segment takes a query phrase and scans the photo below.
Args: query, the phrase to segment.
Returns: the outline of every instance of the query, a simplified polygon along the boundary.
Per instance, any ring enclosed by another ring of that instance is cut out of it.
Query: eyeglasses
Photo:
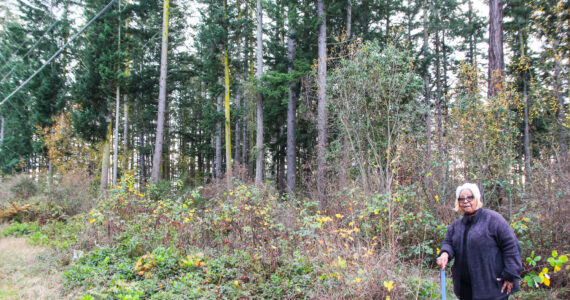
[[[471,196],[463,197],[459,197],[456,199],[460,202],[466,201],[467,200],[469,202],[473,201],[475,197],[473,196],[475,195],[469,195]]]

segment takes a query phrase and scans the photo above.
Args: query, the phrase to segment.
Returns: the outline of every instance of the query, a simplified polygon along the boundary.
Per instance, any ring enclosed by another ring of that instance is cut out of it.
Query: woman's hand
[[[449,259],[449,255],[447,252],[443,252],[436,260],[438,267],[439,265],[442,270],[445,269]]]
[[[500,281],[504,281],[504,282],[501,289],[501,293],[503,293],[506,289],[507,294],[510,294],[512,289],[514,285],[513,282],[507,281],[505,281],[501,278],[497,278],[497,281],[502,282]]]

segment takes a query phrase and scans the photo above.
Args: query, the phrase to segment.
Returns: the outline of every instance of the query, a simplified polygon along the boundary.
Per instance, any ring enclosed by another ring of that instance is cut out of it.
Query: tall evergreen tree
[[[122,53],[116,51],[116,47],[109,47],[109,45],[117,45],[119,20],[118,15],[118,6],[114,6],[90,25],[75,44],[75,50],[79,63],[73,71],[76,79],[72,87],[72,96],[76,105],[72,113],[72,118],[76,132],[85,140],[93,144],[102,144],[101,181],[100,188],[104,189],[107,185],[111,135],[112,131],[111,114],[111,99],[116,98],[116,88],[119,84],[121,70],[116,67],[122,63]],[[83,13],[86,19],[90,20],[106,6],[109,2],[100,0],[86,0]]]
[[[327,189],[326,153],[328,121],[328,113],[326,93],[327,60],[326,45],[326,32],[327,28],[326,21],[326,10],[323,0],[319,0],[318,3],[317,13],[320,23],[318,41],[318,68],[317,75],[318,97],[318,101],[317,128],[318,132],[317,147],[317,190],[319,203],[322,209],[328,208]]]
[[[255,183],[259,185],[262,183],[264,171],[264,139],[263,134],[264,130],[263,115],[263,95],[258,91],[256,109],[257,115],[256,122],[256,154]],[[257,26],[256,41],[257,39],[256,48],[256,79],[260,81],[263,74],[263,45],[262,47],[263,39],[263,9],[261,4],[261,0],[257,0],[256,12]]]
[[[287,112],[287,193],[294,195],[296,190],[296,140],[295,136],[296,130],[296,108],[297,104],[296,83],[291,81],[289,84],[289,90]],[[297,6],[295,2],[291,1],[288,7],[288,22],[289,30],[287,38],[287,44],[288,72],[290,75],[293,71],[296,48],[296,33],[297,11]]]
[[[166,91],[168,59],[168,31],[169,5],[169,0],[163,0],[163,18],[162,33],[161,54],[160,67],[159,90],[159,103],[157,119],[156,139],[155,144],[155,150],[153,160],[152,174],[151,177],[154,183],[158,183],[161,179],[161,168],[164,133],[164,132],[166,101]]]

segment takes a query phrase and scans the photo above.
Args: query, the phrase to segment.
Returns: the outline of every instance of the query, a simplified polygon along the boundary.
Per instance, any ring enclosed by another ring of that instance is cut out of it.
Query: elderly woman
[[[436,263],[444,270],[449,260],[455,259],[452,271],[454,291],[458,298],[462,300],[481,299],[508,299],[509,295],[521,289],[518,283],[522,269],[521,258],[521,250],[517,238],[507,222],[499,213],[482,208],[481,195],[477,185],[469,183],[457,187],[456,194],[455,210],[463,214],[463,217],[455,221],[448,227],[446,235],[441,247],[441,251]]]

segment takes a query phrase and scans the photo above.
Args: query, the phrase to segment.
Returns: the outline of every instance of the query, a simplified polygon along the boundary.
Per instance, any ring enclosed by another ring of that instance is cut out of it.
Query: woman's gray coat
[[[497,277],[514,283],[511,294],[520,290],[519,281],[522,268],[521,249],[517,239],[512,229],[503,217],[495,211],[484,209],[479,209],[474,214],[465,216],[455,221],[449,226],[441,248],[441,252],[448,252],[450,260],[455,258],[455,262],[452,268],[452,272],[455,294],[461,299],[499,299],[507,295],[501,292],[502,282],[497,281]],[[471,283],[472,295],[464,295],[469,287],[462,286],[460,278],[463,272],[468,272]],[[464,235],[467,229],[467,236]]]

